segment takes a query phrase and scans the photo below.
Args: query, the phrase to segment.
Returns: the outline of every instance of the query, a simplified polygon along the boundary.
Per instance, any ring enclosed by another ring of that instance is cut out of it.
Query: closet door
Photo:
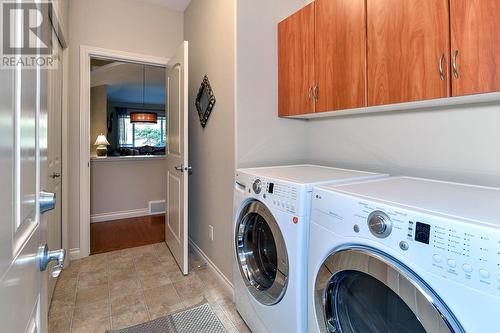
[[[448,0],[424,0],[412,1],[390,0],[367,1],[368,85],[368,106],[406,102],[446,97],[450,96],[449,71],[449,7]]]
[[[312,96],[312,89],[314,82],[314,3],[312,3],[278,24],[278,58],[279,116],[290,116],[314,112],[314,102]]]
[[[357,108],[366,106],[366,17],[365,0],[315,0],[315,75],[317,88],[315,92],[316,98],[316,112]]]
[[[451,7],[452,65],[453,70],[452,87],[453,96],[500,91],[500,1],[496,0],[450,0]]]

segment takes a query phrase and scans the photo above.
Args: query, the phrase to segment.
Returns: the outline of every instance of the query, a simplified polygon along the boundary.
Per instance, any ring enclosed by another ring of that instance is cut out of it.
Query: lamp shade
[[[130,122],[133,123],[152,123],[156,124],[157,122],[157,113],[151,112],[131,112],[130,115]]]
[[[97,138],[96,142],[95,143],[96,146],[102,145],[109,146],[110,144],[106,138],[106,136],[102,134],[100,134]]]

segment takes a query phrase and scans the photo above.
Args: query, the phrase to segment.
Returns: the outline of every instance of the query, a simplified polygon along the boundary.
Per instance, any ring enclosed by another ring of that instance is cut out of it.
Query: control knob
[[[384,212],[378,211],[373,211],[368,217],[368,226],[371,233],[375,236],[379,238],[386,238],[391,234],[392,230],[392,222],[388,216]]]
[[[262,189],[262,181],[260,179],[256,179],[253,184],[252,186],[253,190],[256,194],[260,194]]]

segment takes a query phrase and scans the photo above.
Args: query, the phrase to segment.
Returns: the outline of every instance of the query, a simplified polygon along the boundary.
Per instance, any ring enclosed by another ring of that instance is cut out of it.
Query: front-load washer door
[[[249,291],[256,300],[265,305],[273,305],[279,302],[284,295],[287,287],[289,266],[287,251],[282,233],[277,222],[268,208],[261,201],[253,200],[246,204],[239,215],[236,225],[235,236],[235,240],[236,254],[241,274]]]
[[[403,264],[375,249],[359,246],[352,246],[335,251],[325,260],[316,277],[315,292],[315,305],[316,315],[321,332],[348,333],[453,333],[464,332],[463,328],[440,298],[430,287]]]

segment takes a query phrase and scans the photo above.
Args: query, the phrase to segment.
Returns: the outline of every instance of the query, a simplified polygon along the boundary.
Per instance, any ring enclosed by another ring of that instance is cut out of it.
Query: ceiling
[[[141,1],[148,2],[154,4],[166,7],[173,10],[181,12],[184,12],[191,0],[138,0]]]
[[[139,64],[103,61],[92,59],[91,65],[92,69],[91,74],[91,87],[106,85],[107,89],[108,101],[119,103],[156,104],[155,105],[165,104],[165,77],[166,79],[165,67],[145,66]],[[145,82],[144,97],[143,94],[143,82]]]

